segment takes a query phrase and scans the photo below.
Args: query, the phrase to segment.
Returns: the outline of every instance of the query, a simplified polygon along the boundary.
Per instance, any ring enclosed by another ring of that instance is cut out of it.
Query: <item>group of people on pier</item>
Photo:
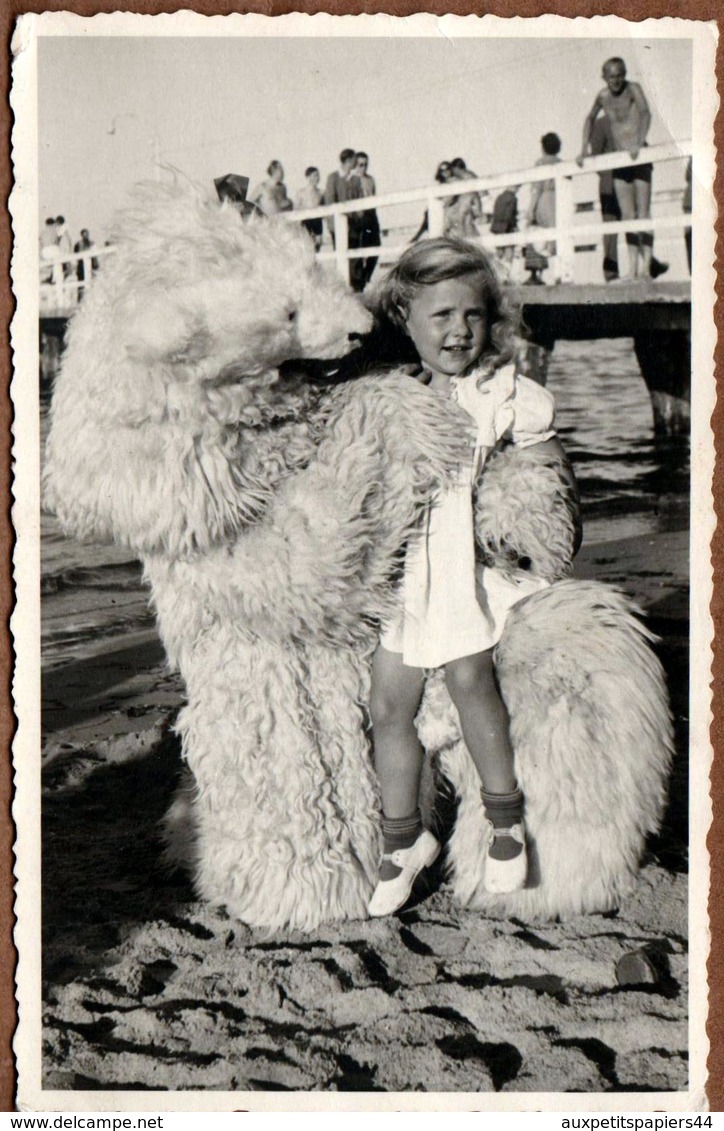
[[[617,151],[627,152],[634,160],[645,146],[652,115],[640,83],[627,80],[625,61],[617,56],[604,62],[602,73],[606,86],[598,93],[584,124],[581,151],[575,160],[582,167],[586,157]],[[486,214],[481,194],[474,192],[444,199],[444,233],[476,238],[479,234],[478,224],[487,219],[492,235],[518,232],[519,218],[518,195],[520,185],[513,184],[502,190],[495,198],[490,212]],[[599,173],[599,200],[603,222],[650,218],[653,164],[645,163]],[[535,242],[534,229],[556,227],[555,180],[537,181],[532,186],[524,223],[533,236],[531,243],[523,249],[523,261],[530,272],[543,267],[552,259],[554,280],[558,278],[555,241]],[[653,233],[626,232],[627,271],[619,271],[618,238],[616,234],[604,236],[603,274],[607,282],[659,276],[669,268],[653,255]],[[535,165],[551,165],[561,162],[561,139],[555,132],[548,132],[541,137],[541,154]],[[434,179],[442,184],[474,176],[458,158],[451,162],[443,161],[438,166]],[[511,271],[515,261],[515,244],[499,246],[498,254]],[[684,210],[691,211],[691,166],[689,162]],[[413,240],[423,235],[427,228],[426,215]],[[687,230],[687,252],[690,266],[690,234]]]
[[[279,160],[272,160],[267,169],[267,177],[249,194],[248,201],[267,216],[294,210],[302,210],[375,196],[377,191],[374,177],[369,172],[369,157],[367,153],[347,147],[340,152],[338,169],[329,174],[324,190],[320,189],[321,177],[319,167],[309,165],[304,172],[305,181],[293,200],[289,197],[284,180],[284,168]],[[351,249],[379,247],[381,240],[381,231],[376,210],[372,208],[350,213],[348,217],[348,245]],[[355,291],[362,291],[371,278],[377,262],[377,256],[350,260],[350,284]],[[324,228],[322,219],[312,218],[301,221],[319,250],[323,242]],[[333,244],[335,238],[333,218],[328,218],[327,225]]]
[[[602,65],[603,86],[584,122],[581,150],[576,160],[582,166],[586,157],[619,151],[636,159],[644,148],[652,116],[641,84],[628,79],[624,60],[613,56]],[[338,169],[330,173],[322,190],[320,170],[315,166],[306,167],[304,183],[292,201],[286,190],[281,162],[274,159],[268,167],[266,177],[247,199],[266,214],[312,208],[374,196],[377,184],[369,172],[369,156],[364,152],[346,148],[340,152]],[[523,218],[524,230],[531,232],[531,241],[518,257],[516,244],[498,246],[497,253],[506,274],[520,282],[526,268],[531,274],[531,281],[539,281],[539,273],[550,267],[549,281],[560,280],[555,241],[535,239],[535,230],[556,227],[555,179],[534,182]],[[496,235],[518,231],[520,218],[518,195],[521,185],[512,184],[487,201],[488,194],[473,190],[443,198],[443,235],[479,239],[483,225]],[[599,201],[603,221],[647,219],[651,214],[652,163],[646,162],[599,173]],[[626,232],[627,259],[624,271],[619,266],[617,234],[604,236],[603,272],[606,282],[657,277],[669,268],[653,255],[653,234],[649,231]],[[349,213],[348,245],[351,249],[380,247],[381,231],[375,208]],[[438,163],[434,180],[441,185],[477,178],[461,156]],[[374,274],[377,256],[350,259],[350,285],[361,292]],[[552,165],[561,162],[562,139],[551,130],[541,137],[541,152],[535,165]],[[319,249],[325,236],[323,219],[304,219],[303,223]],[[427,211],[410,242],[416,243],[429,229]],[[333,218],[326,221],[332,244],[335,238]]]
[[[62,264],[63,277],[67,279],[73,272],[80,283],[85,279],[84,259],[78,259],[75,264],[67,259],[73,254],[80,254],[94,247],[89,230],[85,228],[81,229],[79,240],[73,242],[64,216],[47,217],[40,233],[41,282],[49,283],[53,281],[54,264]],[[91,268],[94,272],[98,266],[97,259],[91,258]]]

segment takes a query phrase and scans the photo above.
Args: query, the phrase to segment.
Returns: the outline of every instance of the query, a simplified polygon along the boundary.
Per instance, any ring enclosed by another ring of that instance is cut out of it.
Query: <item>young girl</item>
[[[424,379],[442,397],[453,397],[472,417],[471,461],[424,517],[419,534],[408,545],[402,586],[400,614],[384,628],[373,662],[371,704],[376,767],[382,796],[384,845],[378,883],[368,909],[373,917],[392,913],[406,903],[416,876],[436,859],[441,847],[430,831],[423,829],[418,803],[423,752],[413,723],[423,691],[425,669],[444,666],[447,685],[459,715],[464,740],[479,772],[489,831],[484,885],[491,892],[511,892],[524,886],[528,874],[522,798],[515,776],[507,713],[495,680],[491,650],[501,636],[506,613],[519,599],[547,583],[524,574],[510,576],[476,565],[473,522],[473,489],[489,451],[503,438],[525,446],[537,445],[541,456],[563,455],[553,430],[554,402],[548,391],[514,371],[515,326],[492,262],[481,248],[455,237],[429,239],[408,249],[381,285],[380,300],[384,312],[410,336],[420,357]]]

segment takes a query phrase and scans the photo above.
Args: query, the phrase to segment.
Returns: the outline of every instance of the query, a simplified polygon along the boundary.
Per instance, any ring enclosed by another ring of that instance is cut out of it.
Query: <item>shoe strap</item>
[[[401,848],[395,849],[390,852],[383,852],[380,858],[381,861],[386,860],[390,861],[398,865],[398,861],[396,858],[401,853],[410,851],[417,843],[417,841],[411,845]]]
[[[522,830],[519,824],[508,828],[504,828],[493,826],[491,821],[492,831],[492,839],[495,839],[500,836],[506,836],[520,843],[525,843],[525,839],[522,834]]]

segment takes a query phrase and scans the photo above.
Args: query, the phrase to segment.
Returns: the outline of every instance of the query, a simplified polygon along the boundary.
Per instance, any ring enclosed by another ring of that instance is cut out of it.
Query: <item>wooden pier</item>
[[[618,337],[632,338],[638,363],[651,397],[656,437],[667,438],[688,435],[690,419],[691,369],[691,289],[689,281],[643,281],[594,285],[522,286],[516,288],[516,298],[521,306],[527,335],[534,348],[531,352],[531,361],[542,381],[550,354],[557,340],[587,340]]]

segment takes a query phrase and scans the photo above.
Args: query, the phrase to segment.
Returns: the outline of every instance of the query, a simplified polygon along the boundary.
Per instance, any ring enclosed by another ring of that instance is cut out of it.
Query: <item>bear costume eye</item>
[[[296,319],[297,315],[297,310],[293,307],[288,314],[288,321],[293,323]]]

